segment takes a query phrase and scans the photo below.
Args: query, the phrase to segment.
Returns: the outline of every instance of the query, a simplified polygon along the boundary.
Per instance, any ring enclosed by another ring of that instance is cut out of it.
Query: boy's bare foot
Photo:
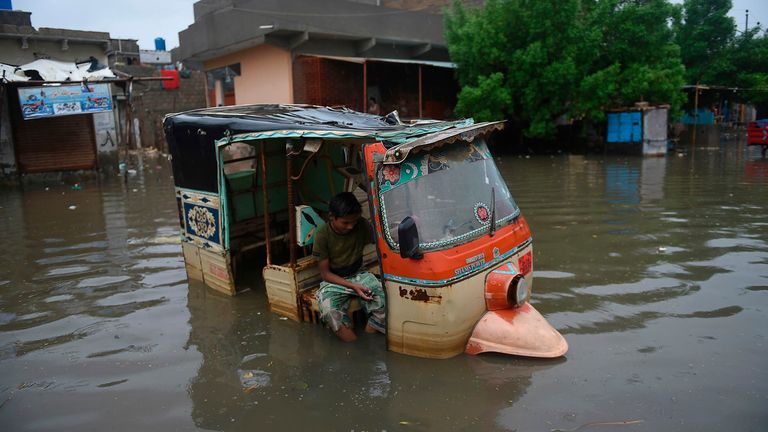
[[[379,331],[377,330],[369,324],[367,323],[365,327],[365,332],[368,333],[376,333]]]
[[[339,330],[334,333],[344,342],[353,342],[357,340],[357,336],[355,334],[351,329],[347,327],[342,325]]]

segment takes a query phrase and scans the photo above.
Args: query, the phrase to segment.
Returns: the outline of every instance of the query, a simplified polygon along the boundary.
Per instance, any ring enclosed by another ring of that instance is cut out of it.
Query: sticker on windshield
[[[486,145],[482,140],[471,143],[456,143],[440,149],[424,154],[411,154],[400,165],[384,165],[377,170],[380,192],[385,192],[413,180],[436,172],[443,171],[462,164],[491,159],[491,157]]]
[[[488,206],[485,203],[479,202],[474,205],[474,216],[480,223],[484,224],[489,223],[490,219],[490,211]]]

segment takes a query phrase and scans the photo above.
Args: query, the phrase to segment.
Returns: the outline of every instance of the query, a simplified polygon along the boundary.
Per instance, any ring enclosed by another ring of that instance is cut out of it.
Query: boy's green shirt
[[[337,234],[330,226],[329,222],[318,229],[314,240],[312,253],[319,261],[327,258],[332,272],[343,277],[353,274],[358,270],[362,264],[363,249],[366,244],[371,243],[372,239],[369,223],[367,220],[361,217],[351,232],[344,235]]]

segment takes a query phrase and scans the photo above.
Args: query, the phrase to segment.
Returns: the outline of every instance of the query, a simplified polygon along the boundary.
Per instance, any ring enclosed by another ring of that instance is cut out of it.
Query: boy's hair
[[[362,209],[360,204],[352,192],[341,192],[332,198],[329,204],[329,213],[334,217],[342,217],[362,213]]]

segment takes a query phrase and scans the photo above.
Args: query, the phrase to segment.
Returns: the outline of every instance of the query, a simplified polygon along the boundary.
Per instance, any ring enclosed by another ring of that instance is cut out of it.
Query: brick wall
[[[205,73],[198,71],[192,71],[190,77],[180,79],[180,88],[172,90],[163,90],[161,81],[135,82],[133,97],[134,117],[139,119],[141,132],[141,143],[144,148],[152,147],[167,152],[162,125],[163,118],[166,114],[206,107],[206,92]],[[159,71],[151,67],[137,66],[125,66],[119,70],[134,76],[160,76]]]

